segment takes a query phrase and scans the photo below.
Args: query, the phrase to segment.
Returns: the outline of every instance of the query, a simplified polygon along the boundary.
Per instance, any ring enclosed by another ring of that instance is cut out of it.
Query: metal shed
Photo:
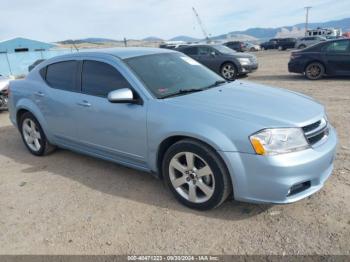
[[[11,53],[24,52],[41,51],[45,51],[55,46],[54,44],[47,43],[29,39],[25,38],[17,37],[19,38],[15,38],[7,40],[0,41],[0,53]]]

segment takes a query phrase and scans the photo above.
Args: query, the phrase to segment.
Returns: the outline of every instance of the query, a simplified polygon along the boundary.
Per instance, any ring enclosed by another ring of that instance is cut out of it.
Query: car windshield
[[[130,58],[124,60],[126,63],[146,86],[153,95],[158,98],[165,98],[173,95],[177,95],[200,91],[214,86],[218,83],[226,82],[218,75],[191,58],[183,54],[177,53],[164,53],[160,54],[148,55]]]
[[[236,51],[223,45],[216,45],[214,46],[212,47],[221,53],[224,54],[235,54],[236,52]]]

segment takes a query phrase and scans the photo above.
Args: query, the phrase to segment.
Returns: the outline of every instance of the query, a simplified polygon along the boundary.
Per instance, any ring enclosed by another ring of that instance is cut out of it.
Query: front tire
[[[55,147],[49,143],[43,131],[41,126],[35,117],[30,112],[26,112],[20,117],[19,126],[20,132],[24,143],[27,148],[33,155],[40,156],[46,155],[54,151]]]
[[[313,63],[308,64],[305,70],[305,75],[308,79],[313,80],[317,80],[322,78],[325,72],[325,68],[321,63],[317,62],[313,62]]]
[[[232,187],[228,172],[223,162],[216,152],[206,145],[194,140],[186,139],[178,142],[171,146],[164,155],[162,166],[163,175],[166,183],[178,201],[183,204],[191,208],[201,210],[207,210],[215,208],[225,201],[232,191]]]
[[[236,66],[232,63],[224,63],[221,67],[220,74],[221,72],[222,77],[229,81],[232,81],[236,79],[238,75],[238,70]]]

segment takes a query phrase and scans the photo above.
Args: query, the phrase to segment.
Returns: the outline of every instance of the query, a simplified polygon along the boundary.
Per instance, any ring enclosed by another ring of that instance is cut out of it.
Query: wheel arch
[[[162,140],[157,149],[156,160],[157,175],[161,178],[163,177],[162,172],[162,164],[164,157],[165,154],[168,148],[172,147],[171,146],[179,141],[183,140],[188,139],[198,142],[205,145],[215,152],[217,151],[217,146],[214,145],[208,141],[204,141],[203,139],[193,136],[187,134],[179,135],[172,135]],[[226,169],[227,167],[226,162],[222,158],[219,153],[217,155],[225,166]]]
[[[28,112],[32,114],[36,119],[39,123],[48,140],[51,142],[52,138],[51,134],[48,129],[47,124],[43,115],[37,105],[32,102],[33,101],[26,99],[22,99],[24,100],[19,100],[19,101],[16,106],[16,122],[17,128],[19,128],[19,124],[20,118],[24,113]]]
[[[237,62],[233,60],[226,60],[222,62],[220,66],[220,73],[222,69],[222,68],[224,65],[229,63],[234,65],[236,68],[238,73],[239,67],[238,62]]]
[[[327,73],[327,69],[325,63],[318,59],[313,59],[311,60],[305,64],[303,71],[304,69],[304,73],[306,73],[306,68],[312,63],[319,63],[324,67],[325,73]]]

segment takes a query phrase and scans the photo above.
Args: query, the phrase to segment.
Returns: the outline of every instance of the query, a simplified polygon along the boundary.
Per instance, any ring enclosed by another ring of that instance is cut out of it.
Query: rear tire
[[[313,62],[309,64],[308,64],[305,69],[305,75],[308,79],[313,80],[317,80],[322,78],[325,72],[325,68],[322,63],[317,62]]]
[[[302,44],[298,46],[298,49],[302,49],[306,48],[306,45]]]
[[[31,112],[26,112],[20,117],[19,124],[19,129],[24,143],[27,148],[33,155],[37,156],[41,156],[46,155],[54,151],[56,148],[55,146],[50,144],[45,135],[40,124]]]
[[[184,139],[171,146],[166,152],[163,159],[162,168],[162,172],[166,183],[178,201],[188,207],[199,210],[208,210],[217,207],[225,201],[232,191],[231,181],[226,166],[216,152],[206,145],[198,141],[188,139]]]

